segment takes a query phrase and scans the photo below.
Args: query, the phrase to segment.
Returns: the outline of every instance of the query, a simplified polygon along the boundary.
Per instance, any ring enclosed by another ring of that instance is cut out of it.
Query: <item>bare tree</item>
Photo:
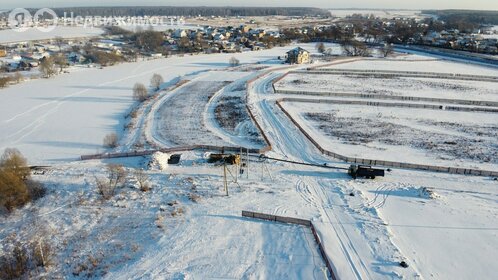
[[[126,180],[127,175],[126,171],[122,165],[114,164],[109,164],[106,166],[107,174],[106,178],[96,178],[97,191],[101,195],[103,199],[109,199],[114,196],[117,188],[122,186]]]
[[[68,62],[64,54],[61,53],[56,55],[53,57],[54,67],[56,64],[59,68],[59,72],[62,72],[64,68],[65,68],[68,66]]]
[[[147,89],[144,85],[140,83],[136,83],[133,88],[133,99],[141,102],[145,101],[148,97],[148,94]]]
[[[387,57],[391,55],[394,53],[394,49],[392,44],[386,43],[381,50],[383,56],[386,57]]]
[[[324,54],[326,52],[326,48],[324,43],[322,42],[318,43],[317,42],[316,48],[318,52]]]
[[[148,181],[149,179],[149,177],[147,173],[142,169],[136,169],[133,173],[139,185],[139,187],[142,192],[146,192],[150,190],[150,186]]]
[[[104,147],[113,148],[117,147],[118,145],[118,137],[116,133],[109,133],[104,137],[103,142]]]
[[[48,78],[56,74],[55,63],[53,58],[49,57],[46,57],[42,59],[42,60],[39,67],[40,69],[41,74],[42,72],[43,77]]]
[[[234,67],[240,65],[240,61],[237,58],[233,57],[231,59],[230,57],[229,63],[231,67]]]
[[[345,55],[350,56],[370,56],[370,51],[365,43],[357,41],[358,40],[347,40],[342,43],[342,48]]]
[[[152,76],[150,83],[152,88],[157,91],[158,90],[160,89],[161,84],[165,83],[164,82],[164,80],[162,76],[156,73]]]

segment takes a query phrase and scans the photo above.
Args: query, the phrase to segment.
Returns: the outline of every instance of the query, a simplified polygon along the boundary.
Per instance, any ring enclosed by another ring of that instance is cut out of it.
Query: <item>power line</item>
[[[309,163],[293,161],[290,160],[280,159],[266,156],[262,154],[260,155],[249,155],[249,156],[258,158],[263,159],[273,160],[283,162],[294,164],[309,166],[319,167],[323,168],[334,169],[347,170],[349,169],[344,167],[332,166],[326,164],[328,163],[321,164],[323,165],[317,164]]]

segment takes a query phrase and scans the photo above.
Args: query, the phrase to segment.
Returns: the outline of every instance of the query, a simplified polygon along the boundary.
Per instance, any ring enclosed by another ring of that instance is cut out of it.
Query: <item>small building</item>
[[[286,62],[292,64],[303,64],[310,63],[310,52],[300,47],[291,50],[287,52],[287,58]]]

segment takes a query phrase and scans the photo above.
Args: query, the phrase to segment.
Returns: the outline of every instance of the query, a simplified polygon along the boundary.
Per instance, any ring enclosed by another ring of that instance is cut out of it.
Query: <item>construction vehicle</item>
[[[369,179],[375,179],[375,177],[379,176],[384,177],[385,172],[384,169],[372,168],[371,166],[363,165],[353,165],[355,164],[351,165],[350,166],[348,170],[348,174],[354,178],[352,179],[355,179],[359,177],[363,177]]]
[[[241,161],[240,155],[236,154],[216,154],[212,153],[209,157],[208,162],[211,163],[219,162],[223,162],[229,165],[239,165]]]

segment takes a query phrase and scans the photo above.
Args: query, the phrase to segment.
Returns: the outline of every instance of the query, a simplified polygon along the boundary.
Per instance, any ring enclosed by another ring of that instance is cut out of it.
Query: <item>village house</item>
[[[287,58],[286,62],[290,64],[303,64],[310,63],[310,52],[300,47],[291,50],[287,52]]]

